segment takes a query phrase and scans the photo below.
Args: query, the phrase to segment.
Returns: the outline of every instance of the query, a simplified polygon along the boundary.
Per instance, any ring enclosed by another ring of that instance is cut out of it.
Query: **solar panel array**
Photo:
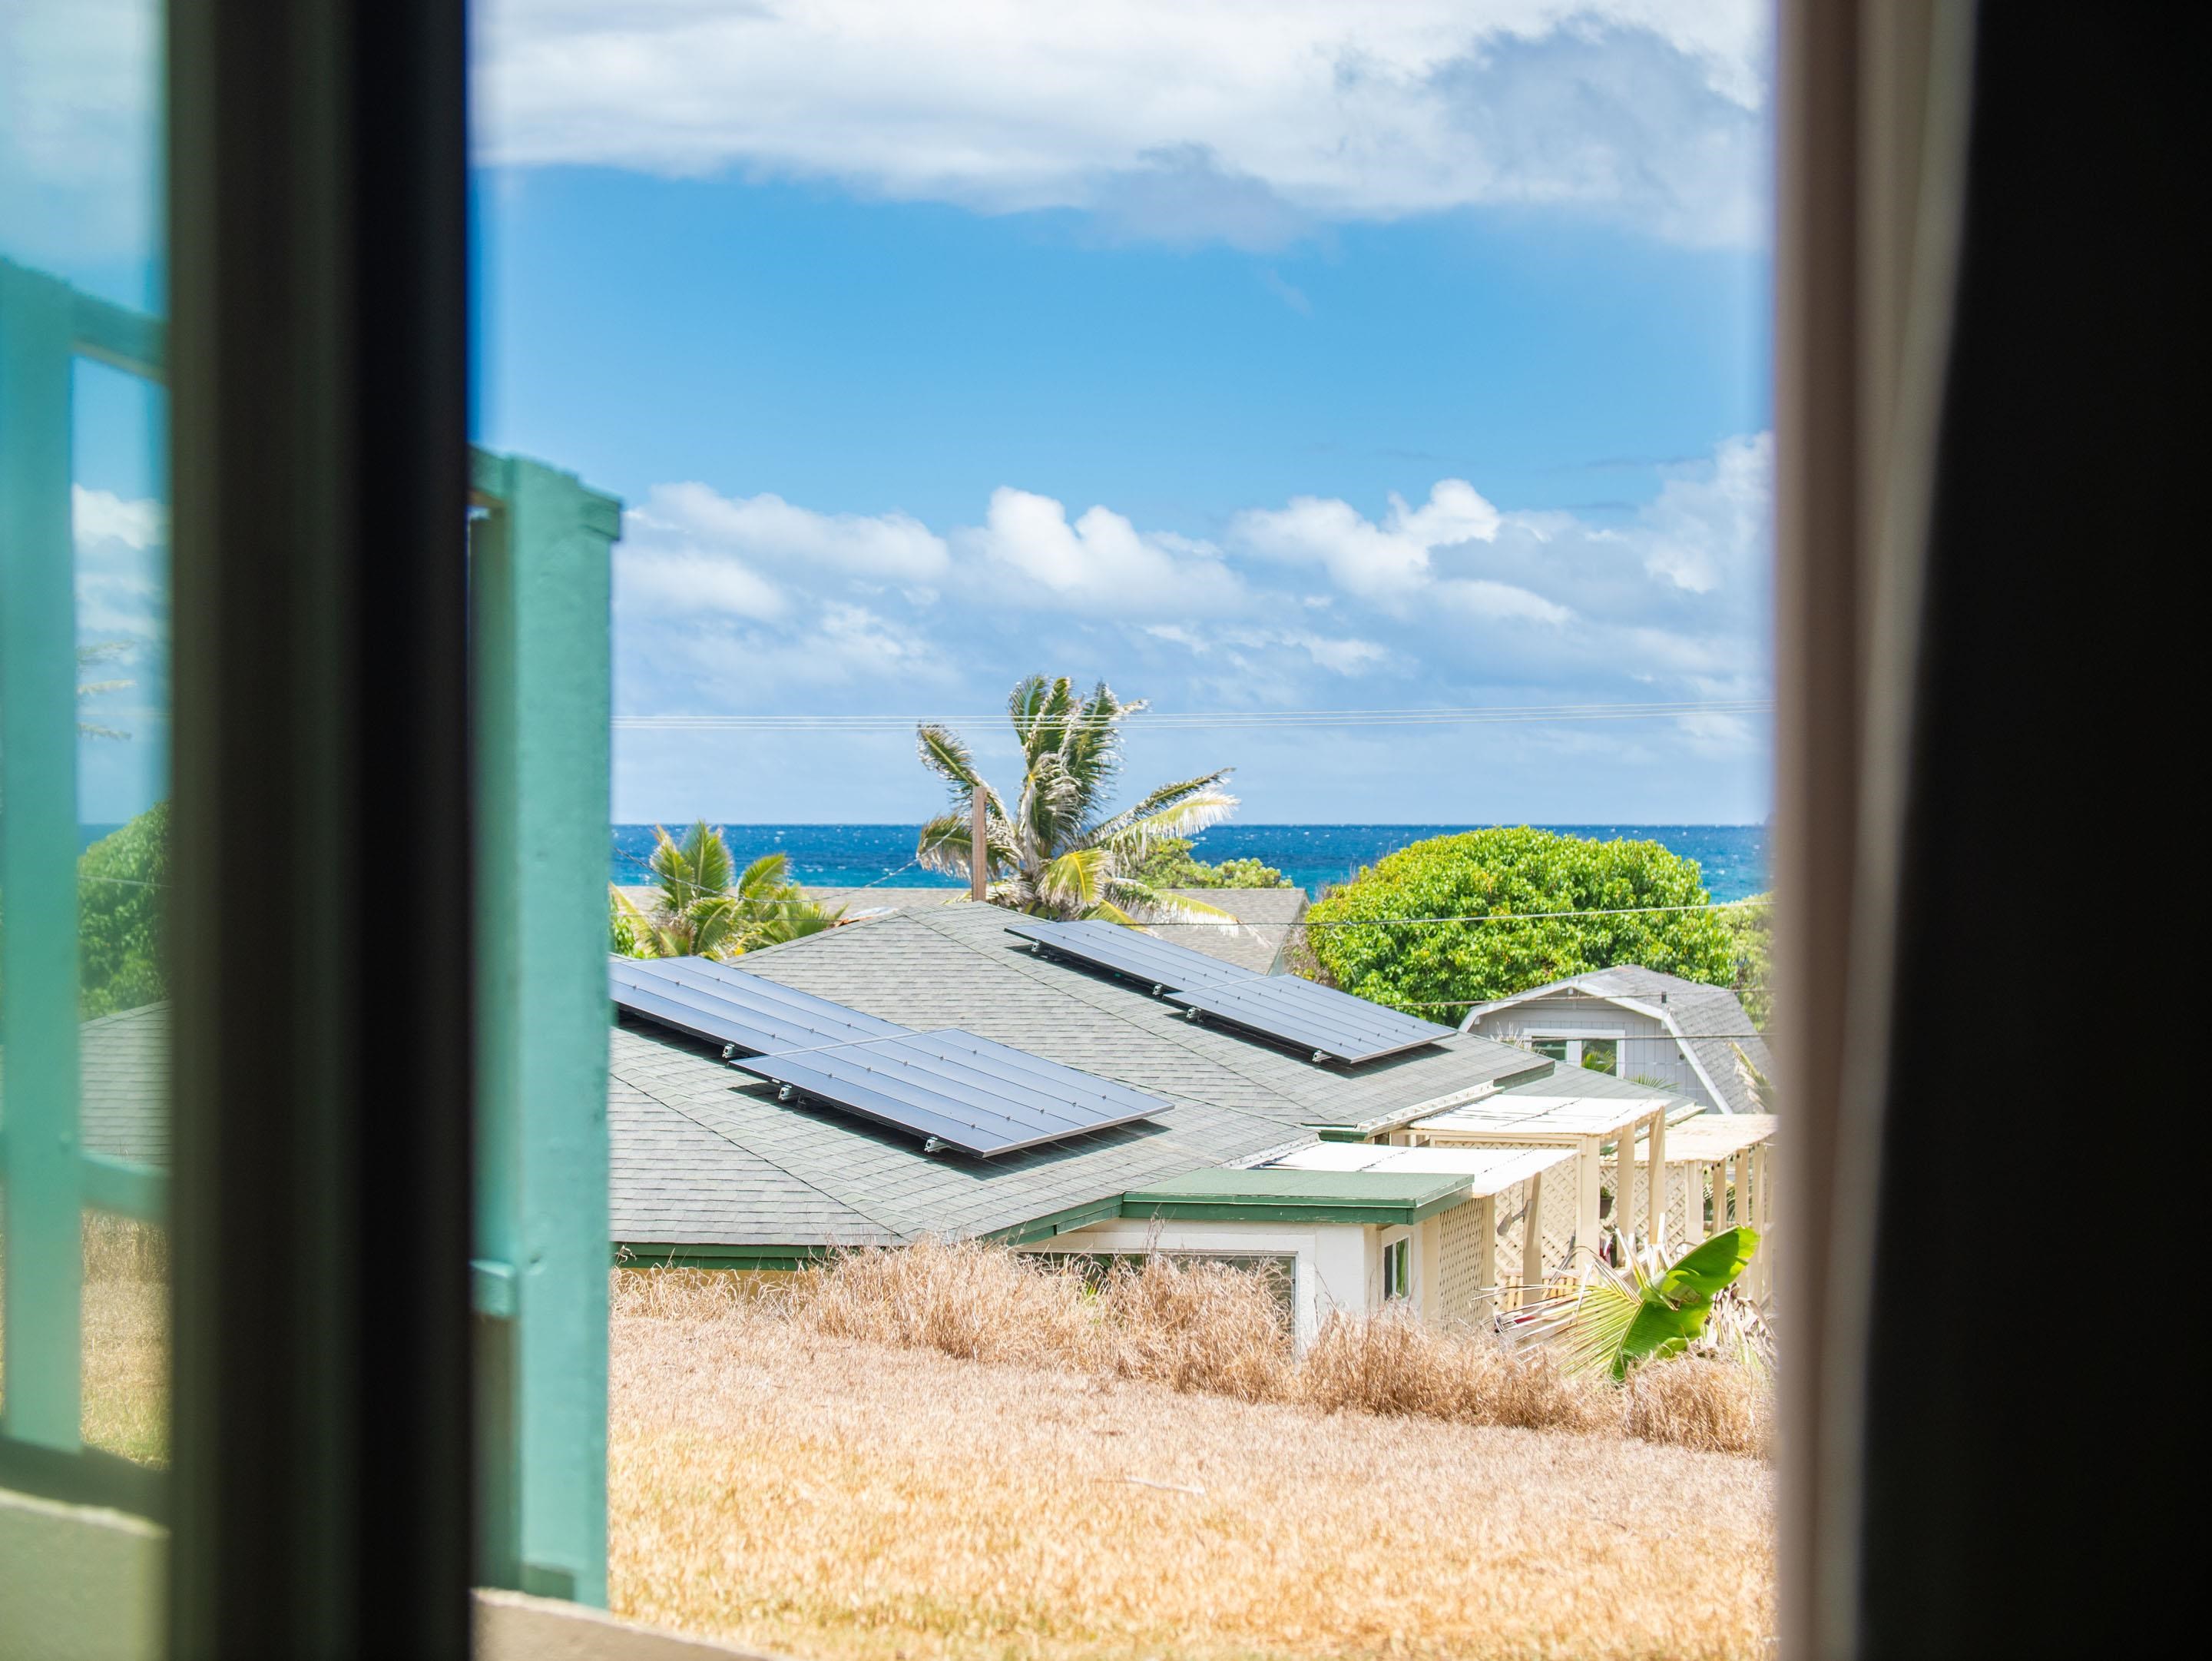
[[[1007,932],[1031,941],[1033,948],[1121,975],[1187,1008],[1309,1052],[1316,1062],[1333,1059],[1356,1065],[1453,1037],[1456,1029],[1405,1015],[1376,1004],[1292,976],[1267,976],[1126,927],[1089,921],[1011,924]]]
[[[1316,1060],[1332,1058],[1356,1065],[1454,1037],[1455,1029],[1405,1015],[1376,1003],[1291,976],[1255,977],[1236,983],[1203,986],[1169,994],[1170,1001],[1212,1015],[1228,1023],[1311,1051]]]
[[[742,1053],[771,1053],[902,1033],[905,1028],[727,965],[697,958],[637,959],[617,956],[610,960],[613,998],[620,1006],[691,1035],[729,1045]]]
[[[688,1034],[723,1044],[733,1067],[781,1085],[787,1099],[811,1098],[922,1136],[928,1152],[947,1147],[987,1158],[1134,1122],[1170,1110],[1166,1101],[955,1029],[920,1032],[726,964],[696,958],[645,960],[611,958],[611,995],[618,1007]]]
[[[881,1122],[922,1133],[933,1141],[982,1157],[1002,1155],[1080,1134],[1129,1123],[1167,1110],[1170,1103],[953,1028],[734,1062],[740,1069]]]
[[[1007,931],[1053,954],[1105,969],[1161,991],[1253,978],[1249,970],[1124,926],[1085,920],[1058,922],[1031,922],[1010,925]]]

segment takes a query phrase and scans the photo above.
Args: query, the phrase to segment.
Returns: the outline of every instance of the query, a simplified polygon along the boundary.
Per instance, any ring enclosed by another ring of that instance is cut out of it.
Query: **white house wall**
[[[1328,1312],[1337,1310],[1365,1314],[1380,1304],[1380,1230],[1364,1225],[1267,1225],[1230,1222],[1182,1223],[1131,1220],[1098,1224],[1036,1243],[1030,1250],[1103,1255],[1156,1252],[1212,1255],[1290,1256],[1295,1261],[1292,1301],[1295,1346],[1301,1354],[1310,1347]],[[1414,1274],[1417,1297],[1426,1276],[1417,1228]]]
[[[1575,995],[1531,1000],[1487,1013],[1477,1020],[1473,1030],[1481,1037],[1526,1043],[1538,1036],[1597,1038],[1620,1035],[1618,1077],[1651,1080],[1669,1090],[1697,1100],[1706,1109],[1727,1109],[1705,1086],[1672,1034],[1656,1019],[1590,995]]]

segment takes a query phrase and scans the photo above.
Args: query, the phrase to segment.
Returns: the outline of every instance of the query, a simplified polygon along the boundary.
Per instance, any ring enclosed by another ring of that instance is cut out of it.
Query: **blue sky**
[[[477,40],[478,429],[483,441],[570,467],[631,508],[617,558],[617,709],[624,715],[921,714],[971,718],[986,770],[1011,757],[988,717],[1025,672],[1101,677],[1164,711],[1253,711],[1756,699],[1767,692],[1767,23],[1763,6],[1488,0],[1391,6],[1132,0],[1072,11],[985,0],[923,8],[853,0],[751,5],[688,0],[490,0]],[[1357,733],[1337,728],[1132,731],[1135,782],[1234,764],[1245,820],[1738,822],[1766,812],[1768,732],[1759,718],[1705,716]],[[792,820],[918,819],[939,800],[902,733],[618,733],[615,817]],[[159,594],[131,625],[115,603],[161,557],[149,470],[127,458],[145,417],[116,397],[87,417],[80,559],[156,681]],[[67,153],[36,113],[0,119],[0,152],[54,192],[107,203],[35,255],[112,293],[144,278],[130,159]],[[159,715],[145,709],[146,742],[88,747],[87,817],[116,818],[150,787]],[[76,74],[80,101],[112,127],[128,116],[128,65]]]

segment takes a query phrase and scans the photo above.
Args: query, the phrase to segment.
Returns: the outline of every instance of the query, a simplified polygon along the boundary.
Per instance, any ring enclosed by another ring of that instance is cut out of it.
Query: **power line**
[[[1257,729],[1319,727],[1356,728],[1621,720],[1767,714],[1774,708],[1770,698],[1625,703],[1525,706],[1483,706],[1336,710],[1143,711],[1096,717],[1073,715],[1042,726],[1114,727],[1127,722],[1148,729]],[[994,727],[1008,718],[1003,714],[962,716],[885,714],[810,714],[671,715],[616,716],[611,724],[617,731],[720,732],[829,731],[908,731],[917,726]]]

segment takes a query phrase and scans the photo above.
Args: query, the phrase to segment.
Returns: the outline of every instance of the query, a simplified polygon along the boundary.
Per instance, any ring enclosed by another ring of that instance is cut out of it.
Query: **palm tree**
[[[1158,788],[1118,814],[1103,811],[1121,762],[1121,722],[1146,707],[1142,701],[1121,702],[1102,679],[1087,698],[1079,697],[1069,678],[1029,677],[1014,687],[1007,706],[1025,764],[1020,794],[1012,806],[977,772],[967,745],[946,727],[924,722],[917,730],[920,758],[950,785],[956,808],[929,821],[921,830],[916,860],[928,868],[963,874],[971,872],[971,806],[979,793],[987,805],[985,867],[992,901],[1036,915],[1103,919],[1132,926],[1168,915],[1234,920],[1230,914],[1154,887],[1134,874],[1149,849],[1164,838],[1188,836],[1227,818],[1238,804],[1219,787],[1231,768]]]
[[[696,821],[680,843],[656,825],[657,845],[649,862],[658,889],[650,908],[639,908],[618,887],[609,887],[611,948],[623,955],[653,958],[697,956],[727,961],[750,950],[823,931],[842,920],[842,907],[829,910],[807,899],[801,887],[789,879],[787,855],[778,851],[754,860],[733,882],[734,862],[719,830]]]

